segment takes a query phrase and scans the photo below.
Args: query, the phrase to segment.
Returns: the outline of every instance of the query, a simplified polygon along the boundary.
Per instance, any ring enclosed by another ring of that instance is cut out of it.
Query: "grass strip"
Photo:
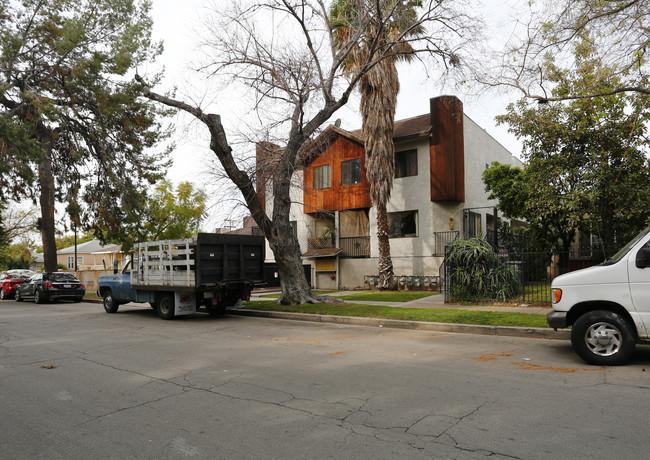
[[[286,312],[363,317],[432,322],[500,326],[533,327],[548,327],[545,315],[522,313],[477,311],[458,309],[416,309],[347,303],[335,304],[309,304],[294,306],[288,306],[280,305],[272,301],[252,301],[244,303],[244,308],[256,310]]]

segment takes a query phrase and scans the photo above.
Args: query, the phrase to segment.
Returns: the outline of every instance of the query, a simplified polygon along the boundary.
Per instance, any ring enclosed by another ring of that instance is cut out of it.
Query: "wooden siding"
[[[339,136],[323,153],[304,169],[304,212],[308,214],[320,211],[332,211],[363,208],[368,208],[372,206],[369,193],[369,184],[366,177],[364,150],[363,145],[341,136]],[[341,184],[341,163],[353,159],[361,159],[361,183],[343,186]],[[313,167],[331,164],[331,187],[326,189],[314,190],[313,185]]]
[[[430,147],[431,183],[431,201],[456,201],[461,202],[465,201],[464,174],[464,147],[463,124],[463,106],[461,101],[453,96],[443,96],[431,99],[431,115],[432,135]]]

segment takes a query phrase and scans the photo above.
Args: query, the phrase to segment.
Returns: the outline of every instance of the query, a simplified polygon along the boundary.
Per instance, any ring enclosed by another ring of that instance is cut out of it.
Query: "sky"
[[[139,70],[142,74],[153,73],[164,68],[165,74],[164,80],[154,90],[163,92],[173,87],[177,88],[177,97],[191,102],[190,98],[201,98],[201,105],[205,108],[207,99],[212,102],[207,106],[208,112],[221,114],[227,131],[229,122],[233,122],[245,115],[237,113],[237,100],[230,94],[202,86],[195,70],[199,53],[199,32],[203,19],[207,17],[211,5],[219,5],[223,0],[184,0],[180,8],[178,0],[153,0],[154,38],[163,41],[165,50],[155,63]],[[505,112],[507,104],[516,100],[516,94],[491,94],[477,97],[453,88],[441,88],[438,81],[427,80],[421,65],[400,66],[400,89],[395,119],[399,120],[429,112],[429,99],[444,94],[453,94],[463,101],[465,113],[514,155],[520,157],[521,143],[507,130],[507,126],[497,126],[494,117]],[[167,175],[174,183],[189,180],[202,189],[210,180],[204,172],[212,167],[208,162],[214,157],[208,147],[207,133],[200,123],[181,113],[173,121],[176,127],[174,139],[176,148],[172,155],[174,163]],[[492,29],[494,36],[508,34],[513,26],[513,4],[522,3],[515,0],[483,0],[481,15]],[[232,224],[233,216],[228,211],[232,206],[213,197],[220,192],[210,192],[213,205],[204,230],[211,231],[216,227]],[[358,100],[354,99],[334,116],[342,119],[342,128],[351,130],[360,128],[361,120],[358,111]]]

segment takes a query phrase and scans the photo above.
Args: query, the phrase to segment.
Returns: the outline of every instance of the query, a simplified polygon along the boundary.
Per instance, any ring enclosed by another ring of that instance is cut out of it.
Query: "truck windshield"
[[[643,230],[635,237],[631,240],[619,251],[615,255],[603,262],[603,265],[611,265],[616,263],[622,259],[638,241],[645,237],[650,231],[650,227],[648,227]]]

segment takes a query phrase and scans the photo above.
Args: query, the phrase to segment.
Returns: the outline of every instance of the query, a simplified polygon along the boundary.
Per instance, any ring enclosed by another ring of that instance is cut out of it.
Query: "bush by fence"
[[[446,302],[469,301],[481,301],[514,302],[528,304],[551,305],[550,285],[553,278],[561,273],[588,267],[596,263],[589,259],[569,260],[569,255],[556,252],[533,252],[514,254],[496,254],[486,241],[479,239],[457,241],[446,247],[442,284]]]
[[[490,244],[482,239],[474,238],[467,240],[456,240],[448,245],[445,256],[445,264],[452,269],[444,272],[450,279],[451,297],[469,300],[493,299],[505,302],[517,293],[521,282],[521,275],[516,266],[507,264],[499,255],[495,253]]]

